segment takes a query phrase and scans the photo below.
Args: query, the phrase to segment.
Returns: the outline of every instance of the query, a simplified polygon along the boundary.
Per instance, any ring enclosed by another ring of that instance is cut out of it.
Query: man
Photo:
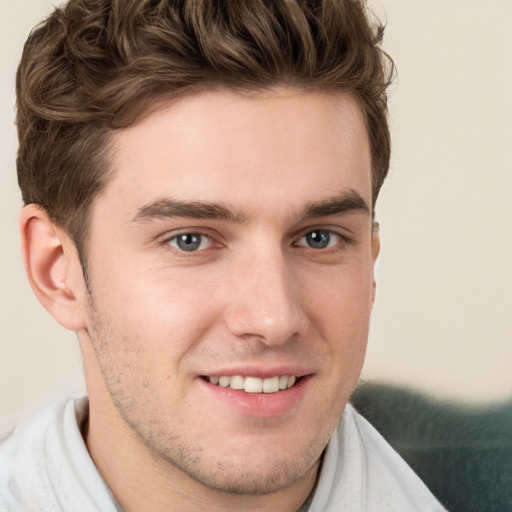
[[[89,399],[58,404],[18,428],[0,447],[0,510],[131,511],[235,510],[318,511],[351,510],[430,511],[444,510],[418,478],[374,430],[347,404],[362,368],[375,289],[373,266],[380,248],[374,206],[390,162],[385,93],[390,67],[359,1],[169,1],[72,0],[34,31],[27,42],[17,76],[19,149],[18,176],[25,204],[20,221],[27,275],[36,296],[61,325],[78,333]]]

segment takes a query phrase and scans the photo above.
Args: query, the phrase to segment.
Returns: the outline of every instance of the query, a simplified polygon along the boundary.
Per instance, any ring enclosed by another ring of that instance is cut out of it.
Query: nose
[[[292,269],[286,262],[281,251],[276,250],[274,254],[262,254],[254,255],[237,265],[237,269],[232,269],[231,278],[229,284],[229,298],[225,313],[225,321],[230,332],[235,336],[257,338],[266,345],[277,346],[303,333],[307,323],[307,317],[302,307],[300,281],[294,278]]]

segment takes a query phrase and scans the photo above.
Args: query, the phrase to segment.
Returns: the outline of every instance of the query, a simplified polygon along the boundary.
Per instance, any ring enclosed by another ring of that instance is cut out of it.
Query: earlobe
[[[31,204],[23,208],[20,218],[20,231],[24,264],[29,282],[40,303],[47,309],[57,322],[66,328],[76,332],[82,330],[85,324],[80,299],[82,295],[81,274],[80,264],[74,246],[66,233],[52,222],[45,211],[37,205]]]

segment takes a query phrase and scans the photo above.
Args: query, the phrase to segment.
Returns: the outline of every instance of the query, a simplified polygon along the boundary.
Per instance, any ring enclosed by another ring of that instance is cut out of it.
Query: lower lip
[[[282,415],[290,411],[300,403],[305,394],[311,378],[311,376],[304,376],[292,387],[288,389],[273,393],[248,393],[242,390],[234,390],[228,387],[224,388],[210,383],[205,380],[199,379],[209,394],[217,400],[224,402],[230,407],[243,415],[261,417],[274,417]]]

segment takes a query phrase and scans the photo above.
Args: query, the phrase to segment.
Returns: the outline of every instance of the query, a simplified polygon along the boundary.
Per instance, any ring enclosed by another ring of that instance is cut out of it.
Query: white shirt
[[[0,445],[0,512],[119,512],[119,508],[89,455],[81,434],[80,428],[88,412],[87,399],[62,401],[49,407],[20,426]],[[445,510],[416,475],[374,428],[348,404],[339,425],[327,446],[317,487],[308,512],[441,512]]]

